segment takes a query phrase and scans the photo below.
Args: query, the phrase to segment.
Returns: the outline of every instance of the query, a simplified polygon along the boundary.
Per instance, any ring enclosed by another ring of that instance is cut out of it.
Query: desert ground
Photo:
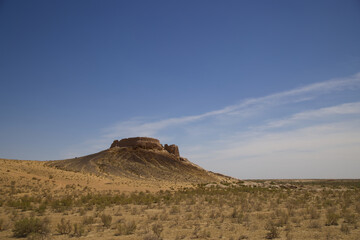
[[[0,239],[14,239],[18,238],[37,239],[145,239],[303,239],[360,239],[359,219],[360,215],[360,180],[355,180],[234,180],[199,184],[131,179],[114,176],[99,176],[57,169],[49,166],[44,162],[0,159]]]

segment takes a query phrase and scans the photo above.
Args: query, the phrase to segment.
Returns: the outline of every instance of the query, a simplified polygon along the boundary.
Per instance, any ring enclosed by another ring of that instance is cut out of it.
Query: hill
[[[71,188],[80,190],[83,189],[91,189],[95,191],[119,191],[123,192],[146,191],[157,192],[155,191],[191,186],[198,183],[218,182],[222,181],[233,180],[232,178],[210,172],[192,163],[188,160],[180,156],[179,150],[176,145],[161,145],[159,140],[150,138],[131,138],[118,141],[116,139],[110,148],[97,153],[81,157],[71,159],[51,161],[36,161],[22,160],[0,159],[0,188],[8,192],[20,191],[24,193],[31,193],[41,188],[52,193],[61,195]]]
[[[99,176],[117,176],[132,179],[164,180],[174,182],[183,182],[200,183],[223,180],[225,177],[205,170],[186,159],[180,156],[178,147],[175,145],[161,145],[158,139],[141,137],[131,138],[114,141],[109,149],[93,154],[82,157],[64,160],[50,161],[45,165],[64,170],[85,173],[90,173]]]

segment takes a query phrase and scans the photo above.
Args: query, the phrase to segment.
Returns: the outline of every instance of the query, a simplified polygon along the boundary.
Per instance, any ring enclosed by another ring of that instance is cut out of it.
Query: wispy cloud
[[[309,101],[321,95],[337,91],[341,91],[349,89],[356,89],[360,88],[360,73],[348,78],[331,80],[312,84],[287,91],[277,93],[262,97],[249,99],[244,100],[238,104],[227,106],[221,109],[208,112],[197,115],[165,119],[152,122],[145,122],[137,120],[132,121],[120,122],[109,128],[105,129],[105,133],[101,138],[112,139],[116,137],[141,136],[154,136],[161,130],[170,127],[189,123],[205,119],[222,115],[231,115],[238,114],[246,116],[267,107],[285,104],[295,103],[301,101]]]
[[[197,159],[200,163],[206,163],[209,167],[230,175],[245,178],[359,178],[359,173],[356,169],[360,169],[360,161],[357,160],[360,153],[360,122],[356,120],[342,122],[321,124],[278,132],[261,132],[261,134],[247,134],[234,136],[226,142],[217,147],[212,146],[211,149],[200,149],[203,151],[195,151],[193,157]]]
[[[270,121],[269,123],[262,127],[263,129],[272,128],[277,128],[286,126],[300,121],[309,120],[315,120],[324,119],[325,117],[326,121],[328,117],[333,117],[339,115],[349,115],[360,114],[360,102],[354,102],[350,103],[346,103],[334,106],[322,108],[314,110],[306,111],[294,114],[288,118],[274,121]]]

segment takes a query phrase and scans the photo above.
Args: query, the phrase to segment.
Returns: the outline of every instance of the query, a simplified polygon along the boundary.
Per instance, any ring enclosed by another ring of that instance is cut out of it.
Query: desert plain
[[[135,239],[145,240],[168,239],[227,239],[231,240],[250,239],[335,239],[360,239],[360,180],[349,179],[265,180],[242,180],[206,171],[187,160],[170,154],[163,149],[158,150],[139,148],[124,148],[114,147],[101,153],[71,160],[55,161],[35,161],[0,159],[0,239]],[[108,169],[117,167],[130,174],[114,174]],[[89,171],[88,165],[99,166],[99,171]],[[119,164],[113,164],[115,157],[119,157]],[[167,161],[179,161],[174,165],[169,165]],[[177,172],[174,168],[181,168],[183,172]],[[80,163],[80,168],[70,169]],[[192,177],[185,177],[189,170]],[[138,166],[146,166],[137,172]],[[145,171],[154,171],[153,175]],[[126,169],[121,168],[125,163]],[[173,170],[175,175],[170,177]]]

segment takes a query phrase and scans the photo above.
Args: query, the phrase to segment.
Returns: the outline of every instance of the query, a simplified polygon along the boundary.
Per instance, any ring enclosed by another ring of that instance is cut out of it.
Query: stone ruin
[[[175,155],[176,156],[180,156],[179,151],[179,150],[178,146],[174,144],[170,145],[165,144],[164,147],[164,149],[168,151],[170,153]]]
[[[174,156],[180,157],[178,146],[174,144],[170,145],[165,144],[164,146],[162,145],[158,139],[151,138],[147,137],[134,137],[132,138],[127,138],[119,140],[114,140],[110,147],[110,148],[117,147],[124,147],[139,148],[153,150],[157,150],[162,151],[160,150],[165,150],[171,154],[176,155]]]
[[[127,138],[119,140],[115,140],[112,144],[110,148],[115,147],[137,147],[145,149],[151,149],[162,150],[164,149],[159,140],[157,139],[145,137],[135,137],[133,138]]]

